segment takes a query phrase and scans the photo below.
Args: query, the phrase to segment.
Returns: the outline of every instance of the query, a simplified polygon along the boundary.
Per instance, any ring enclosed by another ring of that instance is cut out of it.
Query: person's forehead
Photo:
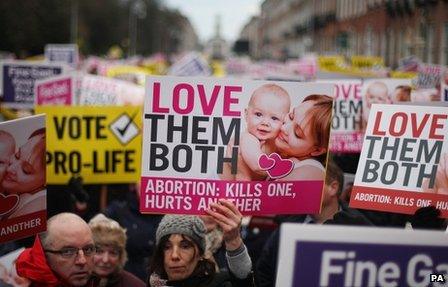
[[[261,90],[254,95],[254,100],[259,100],[257,101],[264,100],[274,100],[272,99],[278,100],[285,99],[287,98],[287,94],[281,91],[277,91],[272,89],[265,89]]]
[[[93,240],[92,233],[87,225],[78,224],[69,224],[53,226],[49,231],[49,235],[51,244],[55,247],[71,246],[78,247],[82,247],[88,244],[92,244]]]
[[[25,144],[22,149],[28,149],[32,148],[38,144],[41,140],[43,140],[44,139],[40,136],[36,136],[31,138],[25,143]]]
[[[313,101],[306,101],[304,102],[303,102],[299,105],[293,109],[293,110],[297,117],[298,116],[305,116],[308,114],[308,110],[314,106],[315,102]]]
[[[310,121],[312,116],[311,113],[308,113],[309,108],[313,106],[313,103],[309,102],[304,103],[298,107],[294,108],[294,115],[295,113],[294,120],[298,126],[299,125],[304,132],[310,128],[309,121]]]

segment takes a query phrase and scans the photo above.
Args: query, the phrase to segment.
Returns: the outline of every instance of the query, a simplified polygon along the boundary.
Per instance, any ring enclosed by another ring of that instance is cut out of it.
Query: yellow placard
[[[107,76],[110,77],[115,77],[124,74],[138,74],[149,75],[152,73],[149,69],[141,67],[133,66],[114,66],[107,69]]]
[[[412,79],[416,77],[417,77],[418,73],[417,72],[413,72],[395,71],[391,71],[390,76],[392,78],[399,78],[408,79]]]
[[[384,61],[382,57],[366,56],[357,55],[351,57],[351,63],[353,67],[359,68],[364,69],[362,68],[382,67],[384,67]]]
[[[318,59],[318,64],[320,69],[324,71],[336,71],[341,69],[341,67],[345,66],[345,62],[344,57],[339,55],[334,55],[336,56],[319,56]]]
[[[140,67],[134,66],[116,66],[108,68],[107,73],[106,72],[107,77],[118,78],[126,79],[131,80],[137,84],[144,86],[145,81],[145,77],[152,74],[152,72],[147,68]]]
[[[127,106],[123,107],[113,106],[90,107],[84,106],[66,106],[62,108],[57,106],[35,106],[36,114],[46,113],[47,143],[47,184],[66,184],[74,173],[82,176],[86,184],[131,183],[137,182],[140,176],[141,158],[142,107]]]

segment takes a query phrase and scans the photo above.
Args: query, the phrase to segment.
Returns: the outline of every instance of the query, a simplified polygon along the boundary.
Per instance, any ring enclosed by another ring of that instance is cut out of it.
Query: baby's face
[[[388,95],[387,87],[386,86],[378,85],[373,84],[368,90],[366,94],[367,105],[370,109],[372,104],[386,104],[390,103],[390,101]]]
[[[0,142],[0,183],[2,182],[8,166],[10,161],[11,156],[14,154],[14,150],[15,148],[13,144],[12,143]]]
[[[261,140],[265,140],[274,139],[278,134],[285,118],[289,111],[289,100],[275,94],[269,91],[262,91],[253,97],[253,98],[251,103],[245,111],[246,117],[247,131],[258,139]]]

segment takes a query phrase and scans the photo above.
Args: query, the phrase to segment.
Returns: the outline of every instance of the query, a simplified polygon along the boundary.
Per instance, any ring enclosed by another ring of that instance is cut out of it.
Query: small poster
[[[76,93],[76,76],[71,74],[66,75],[58,76],[36,81],[35,86],[35,105],[63,105],[68,106],[76,104],[74,96]]]
[[[34,104],[35,81],[41,79],[48,78],[53,76],[62,74],[65,72],[67,67],[62,64],[46,63],[39,63],[24,61],[9,61],[0,63],[0,86],[2,87],[3,97],[3,103],[9,107],[20,108],[31,108]]]
[[[48,184],[66,184],[72,175],[77,174],[82,176],[85,184],[132,183],[138,182],[140,176],[141,142],[141,118],[142,108],[137,106],[103,106],[99,107],[81,106],[73,106],[61,108],[56,106],[35,106],[36,113],[45,113],[47,117],[47,178]]]
[[[399,213],[412,214],[419,208],[432,205],[441,210],[443,217],[448,218],[448,107],[436,106],[388,105],[373,105],[370,115],[350,201],[350,206],[356,208],[379,210]]]
[[[412,101],[412,94],[411,79],[372,79],[364,81],[362,90],[363,104],[363,129],[365,130],[367,123],[367,121],[372,104],[380,104],[403,103]]]
[[[78,46],[75,44],[47,44],[45,47],[45,58],[50,62],[60,62],[65,63],[75,69],[77,68],[79,60],[79,55]]]
[[[46,230],[46,140],[45,119],[45,115],[38,115],[0,123],[0,243],[6,242],[33,235]]]
[[[144,96],[144,88],[136,84],[130,83],[126,81],[120,80],[99,76],[84,74],[80,79],[78,92],[79,96],[80,105],[87,105],[91,106],[100,105],[142,105]]]
[[[202,214],[209,205],[221,198],[231,199],[243,214],[285,214],[316,213],[320,211],[331,120],[333,84],[237,80],[233,79],[166,77],[147,77],[144,113],[140,211],[146,213]]]
[[[332,286],[411,286],[415,287],[434,286],[446,286],[448,278],[447,270],[448,262],[448,233],[437,231],[408,230],[402,229],[320,225],[286,223],[281,225],[279,259],[276,286],[289,287]]]
[[[362,81],[355,79],[353,80],[332,80],[320,81],[318,82],[332,83],[335,87],[334,97],[335,101],[334,105],[332,123],[332,128],[330,140],[330,151],[337,153],[360,153],[362,146],[363,134],[362,105]]]
[[[210,76],[212,72],[211,71],[210,67],[203,57],[199,53],[191,52],[186,54],[173,64],[169,69],[167,73],[168,75],[177,76]]]

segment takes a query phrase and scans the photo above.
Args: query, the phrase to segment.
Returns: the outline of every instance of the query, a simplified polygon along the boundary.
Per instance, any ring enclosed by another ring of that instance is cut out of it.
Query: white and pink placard
[[[413,214],[417,209],[431,205],[441,210],[442,216],[448,219],[448,107],[438,106],[392,105],[380,105],[374,104],[371,110],[368,124],[349,205],[355,208],[369,209],[408,214]]]
[[[76,92],[76,86],[75,88],[76,79],[75,81],[76,75],[74,74],[68,74],[62,76],[52,77],[47,79],[36,81],[35,86],[35,105],[72,105],[76,104],[74,100],[74,96]]]
[[[330,151],[338,153],[359,153],[362,148],[362,143],[364,134],[363,130],[362,111],[362,83],[361,79],[347,79],[345,80],[332,80],[318,81],[325,83],[330,83],[334,84],[334,97],[335,101],[334,105],[332,122],[331,126],[332,128],[330,140]]]
[[[325,174],[325,163],[328,147],[328,128],[321,134],[317,123],[328,127],[331,117],[333,84],[258,81],[193,77],[148,77],[146,81],[146,92],[144,110],[140,210],[144,213],[202,214],[212,202],[225,198],[232,200],[243,214],[282,214],[319,213]],[[317,133],[327,141],[315,146]],[[326,114],[316,112],[317,101]]]

